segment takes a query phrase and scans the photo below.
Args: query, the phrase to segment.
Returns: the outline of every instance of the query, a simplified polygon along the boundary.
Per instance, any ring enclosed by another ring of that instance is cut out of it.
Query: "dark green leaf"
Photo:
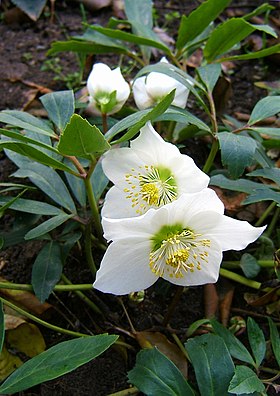
[[[251,52],[245,54],[229,56],[222,57],[222,58],[218,60],[221,62],[231,60],[245,60],[256,59],[264,57],[271,55],[275,53],[279,53],[280,51],[280,44],[276,44],[276,45],[264,49],[259,51]]]
[[[61,132],[63,130],[74,112],[74,95],[72,89],[67,91],[62,91],[49,93],[44,95],[40,97],[41,102],[47,111],[50,118],[58,128]]]
[[[107,54],[111,52],[118,54],[125,54],[128,52],[126,48],[122,46],[116,45],[111,45],[109,46],[96,43],[89,42],[77,40],[71,40],[67,41],[60,41],[52,43],[51,48],[46,55],[52,55],[59,52],[66,52],[70,51],[84,54]]]
[[[253,176],[262,177],[273,181],[280,186],[280,169],[278,168],[265,168],[263,169],[258,169],[254,171],[247,174],[249,176]]]
[[[186,333],[186,337],[190,337],[195,333],[198,328],[204,325],[209,324],[209,319],[203,318],[205,319],[200,319],[194,322],[189,326],[187,331]]]
[[[143,116],[147,115],[149,113],[150,109],[146,109],[144,110],[138,111],[122,119],[112,126],[105,135],[106,139],[109,141],[111,141],[113,137],[114,137],[121,132],[127,129],[132,127],[134,125],[140,120],[141,120]]]
[[[225,343],[221,337],[211,334],[206,334],[188,340],[185,346],[194,368],[199,389],[201,396],[207,396],[228,395],[227,390],[231,379],[234,373],[234,365]]]
[[[174,106],[170,106],[165,112],[156,119],[157,121],[164,120],[169,120],[179,122],[184,124],[188,124],[197,126],[200,130],[202,130],[206,131],[210,133],[211,131],[208,125],[195,116],[191,114],[188,110],[179,108]]]
[[[253,138],[241,135],[237,135],[232,133],[224,132],[218,133],[218,137],[221,149],[221,153],[222,161],[223,165],[227,167],[232,177],[237,178],[241,175],[246,167],[251,165],[254,161],[254,154],[256,150],[257,146],[256,142]]]
[[[257,189],[246,198],[243,202],[243,204],[249,204],[257,202],[266,201],[266,200],[273,201],[277,202],[279,206],[280,204],[280,192],[276,192],[271,189],[266,185],[261,189]]]
[[[236,366],[234,375],[232,379],[228,391],[237,395],[250,394],[254,392],[264,392],[265,388],[261,381],[254,372],[249,367],[245,366]]]
[[[64,243],[60,243],[61,249],[61,258],[64,265],[65,263],[69,253],[75,244],[79,241],[82,236],[82,233],[80,232],[75,232],[67,234],[67,237]]]
[[[21,391],[46,381],[59,377],[64,374],[70,372],[100,355],[106,350],[117,340],[118,336],[103,334],[95,336],[76,339],[62,342],[26,362],[15,371],[0,387],[0,393],[4,395],[11,394]]]
[[[200,78],[206,87],[206,88],[208,92],[212,92],[218,80],[221,73],[221,65],[219,64],[211,64],[203,66],[202,66],[196,69]]]
[[[96,126],[92,126],[89,122],[80,116],[75,113],[71,118],[70,122],[67,125],[60,139],[58,146],[58,150],[62,153],[66,155],[82,157],[90,160],[95,153],[102,153],[106,151],[111,147],[101,132]]]
[[[22,142],[6,141],[0,141],[0,149],[2,147],[16,152],[17,153],[27,157],[44,165],[57,169],[73,173],[73,170],[65,165],[61,162],[55,159],[34,147]]]
[[[277,362],[279,367],[280,367],[280,339],[279,332],[277,327],[273,321],[269,316],[268,318],[269,325],[270,331],[270,337],[272,348],[273,351]]]
[[[4,341],[5,335],[5,331],[4,314],[2,301],[0,301],[0,355],[1,353]]]
[[[129,381],[137,387],[143,393],[148,396],[153,396],[157,395],[166,396],[194,396],[195,394],[177,367],[164,355],[155,348],[151,349],[144,349],[138,353],[135,366],[128,374]]]
[[[32,270],[32,285],[36,296],[42,304],[48,298],[54,287],[60,279],[62,271],[62,264],[60,246],[58,243],[51,241],[44,246],[37,256],[33,265]]]
[[[45,215],[58,215],[63,213],[62,210],[54,206],[47,203],[33,200],[19,198],[14,202],[10,205],[10,209],[29,213]],[[10,199],[10,197],[0,197],[0,205],[5,205]]]
[[[126,132],[121,138],[116,141],[112,142],[115,143],[119,143],[128,140],[132,139],[139,131],[148,121],[152,121],[158,117],[165,112],[168,107],[169,107],[173,100],[175,95],[175,89],[172,91],[167,95],[151,110],[145,115]]]
[[[97,202],[100,198],[102,194],[107,186],[109,181],[105,174],[104,174],[101,163],[101,160],[99,160],[95,167],[90,179],[92,186],[94,195]]]
[[[28,177],[34,185],[35,185],[39,188],[52,199],[57,203],[63,207],[71,212],[76,213],[76,208],[73,200],[64,182],[60,176],[52,169],[42,165],[36,163],[36,167],[31,164],[29,165],[25,165],[24,168],[21,168],[12,175],[23,178]]]
[[[65,172],[65,176],[70,187],[75,197],[81,206],[84,207],[86,206],[87,199],[86,195],[86,191],[85,187],[84,180],[69,173]],[[72,162],[66,158],[64,161],[67,165],[68,166],[74,170],[75,169],[76,169]]]
[[[4,197],[4,201],[3,203],[3,199],[0,198],[0,205],[2,205],[0,208],[0,218],[7,209],[12,207],[13,204],[25,193],[27,189],[26,189],[22,191],[16,196],[14,197]]]
[[[270,34],[274,35],[274,31],[271,31],[271,27],[268,31],[267,26],[257,25],[253,25],[241,18],[231,18],[218,26],[212,33],[209,38],[205,46],[204,51],[204,56],[208,62],[211,62],[221,55],[228,51],[237,44],[250,35],[253,31],[258,30],[263,31],[264,29]]]
[[[266,343],[265,338],[263,332],[255,321],[250,317],[249,316],[247,323],[247,329],[249,341],[254,358],[255,356],[256,365],[257,369],[259,367],[265,356],[266,348]]]
[[[227,329],[221,324],[214,319],[210,320],[212,326],[215,333],[221,337],[222,337],[231,355],[232,356],[237,359],[250,364],[254,366],[256,364],[255,363],[252,357],[244,345]]]
[[[176,46],[178,49],[182,49],[186,44],[194,39],[208,27],[210,23],[218,17],[218,16],[231,1],[229,0],[206,0],[196,9],[188,16],[182,16]]]
[[[242,255],[240,262],[240,266],[245,276],[250,279],[255,278],[258,274],[260,272],[261,268],[258,263],[255,257],[250,254],[246,253]]]
[[[29,231],[25,236],[25,240],[29,240],[32,239],[37,238],[49,232],[58,227],[65,222],[74,216],[73,214],[69,215],[64,213],[53,217],[42,223],[38,226]]]
[[[259,101],[254,107],[247,125],[252,125],[266,118],[274,115],[280,112],[280,96],[267,96]]]
[[[257,126],[250,129],[253,131],[255,131],[261,134],[267,135],[272,137],[280,139],[280,128],[275,128],[257,127]]]
[[[232,191],[237,191],[247,193],[249,194],[253,192],[257,189],[260,189],[264,186],[260,183],[254,182],[250,180],[243,179],[239,179],[235,180],[229,179],[222,174],[218,174],[213,176],[212,176],[210,180],[210,185],[218,186]]]
[[[55,136],[54,131],[50,128],[48,124],[26,112],[15,110],[4,110],[0,112],[0,120],[1,122],[15,126],[31,131],[47,135],[52,137]]]
[[[34,3],[34,0],[12,0],[13,3],[18,7],[25,13],[34,21],[38,19],[42,12],[46,4],[47,0],[36,0]]]

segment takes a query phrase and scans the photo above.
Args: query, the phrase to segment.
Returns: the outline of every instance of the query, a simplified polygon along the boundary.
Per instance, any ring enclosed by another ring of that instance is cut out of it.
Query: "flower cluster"
[[[140,131],[139,136],[130,143],[130,147],[113,148],[105,154],[102,163],[105,175],[112,181],[113,185],[107,193],[102,211],[102,221],[105,238],[111,242],[104,256],[94,284],[95,288],[104,292],[120,295],[142,290],[152,285],[160,277],[178,285],[200,285],[217,281],[223,252],[230,249],[241,250],[260,236],[265,227],[255,228],[245,221],[236,220],[224,215],[224,205],[213,190],[208,188],[209,177],[197,167],[192,158],[181,153],[176,146],[163,140],[149,122]],[[165,76],[166,88],[160,85],[161,78],[160,73],[151,73],[146,78],[141,77],[134,82],[133,90],[137,106],[141,109],[155,104],[158,99],[166,95],[173,87],[170,77]],[[176,83],[176,91],[178,95],[174,104],[183,108],[186,104],[188,92]],[[114,85],[103,84],[100,91],[105,87],[114,89]],[[116,79],[115,83],[121,86],[122,82]]]

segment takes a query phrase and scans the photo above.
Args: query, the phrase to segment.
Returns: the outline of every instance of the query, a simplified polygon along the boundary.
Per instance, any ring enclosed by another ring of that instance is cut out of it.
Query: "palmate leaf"
[[[227,390],[231,379],[234,373],[234,365],[225,343],[221,337],[211,334],[206,334],[188,340],[185,346],[194,368],[199,389],[201,396],[207,396],[228,395]]]
[[[232,133],[226,132],[222,132],[218,134],[221,151],[221,156],[223,165],[227,167],[232,177],[237,178],[241,175],[246,167],[252,165],[254,159],[254,155],[257,147],[257,143],[253,138],[241,135],[237,135]]]
[[[60,246],[57,242],[51,241],[44,246],[37,256],[32,268],[32,285],[36,296],[42,304],[48,298],[54,287],[60,279],[62,271],[62,262]]]
[[[248,125],[252,125],[266,118],[274,115],[280,112],[280,96],[267,96],[259,101],[255,106],[252,111],[250,118],[248,122]]]
[[[58,227],[74,216],[74,214],[69,215],[63,212],[60,214],[52,217],[31,230],[25,235],[25,240],[28,240],[40,237],[44,235]]]
[[[229,389],[228,389],[231,394],[240,395],[248,394],[252,394],[255,392],[264,392],[265,388],[264,384],[261,381],[257,376],[253,370],[246,366],[236,366],[234,375],[230,383]]]
[[[0,395],[12,394],[27,389],[33,386],[52,379],[59,377],[64,374],[70,372],[100,355],[112,345],[117,340],[118,336],[104,334],[100,335],[87,337],[62,342],[26,362],[9,377],[0,387]]]

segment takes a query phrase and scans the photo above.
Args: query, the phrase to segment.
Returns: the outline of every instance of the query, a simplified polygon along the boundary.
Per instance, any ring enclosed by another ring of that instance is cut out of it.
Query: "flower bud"
[[[136,79],[133,84],[132,88],[135,102],[140,111],[149,107],[153,107],[169,93],[174,89],[176,89],[175,96],[172,105],[182,108],[186,107],[189,91],[187,87],[186,87],[175,79],[166,75],[162,73],[156,72],[150,72],[147,76],[143,76]],[[165,59],[167,58],[162,58],[160,62],[167,63],[169,62]]]
[[[106,64],[98,63],[93,66],[93,68],[87,80],[87,87],[90,97],[90,101],[95,113],[98,114],[112,114],[118,112],[127,100],[130,93],[130,88],[128,83],[124,80],[119,67],[113,70],[111,70]]]

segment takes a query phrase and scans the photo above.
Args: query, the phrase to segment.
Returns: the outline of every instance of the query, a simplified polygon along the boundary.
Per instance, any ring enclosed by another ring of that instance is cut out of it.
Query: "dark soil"
[[[76,3],[66,2],[56,2],[56,19],[52,24],[47,12],[35,23],[20,13],[12,17],[8,12],[0,26],[0,66],[1,86],[0,109],[26,109],[34,114],[40,114],[40,105],[38,100],[32,101],[31,105],[26,106],[32,95],[31,89],[38,89],[37,98],[43,91],[37,86],[32,87],[32,83],[55,91],[66,89],[65,81],[55,79],[55,72],[41,70],[48,58],[46,53],[52,42],[65,39],[69,36],[82,33],[82,18],[80,10]],[[118,329],[130,330],[129,324],[117,297],[107,296],[92,291],[87,294],[94,302],[102,303],[107,316],[105,320],[93,314],[73,293],[53,294],[49,301],[55,307],[50,311],[48,320],[53,324],[76,331],[98,333],[106,332],[120,334],[123,340],[133,345],[134,350],[128,352],[126,356],[117,348],[112,348],[97,359],[60,378],[37,386],[20,394],[26,395],[61,396],[104,396],[128,387],[127,373],[134,365],[136,353],[139,349],[136,342]],[[185,291],[170,320],[170,328],[162,328],[161,323],[167,312],[175,292],[174,288],[159,283],[148,290],[144,301],[139,304],[129,302],[127,298],[122,298],[137,331],[154,329],[170,335],[170,329],[176,329],[178,335],[184,341],[185,331],[191,323],[204,317],[203,287],[190,288]],[[280,74],[279,64],[266,59],[263,61],[237,62],[228,78],[231,82],[226,96],[222,96],[221,111],[226,111],[232,115],[236,112],[249,114],[255,103],[267,92],[253,85],[257,80],[275,81]],[[18,283],[30,283],[32,264],[42,245],[40,241],[11,246],[0,253],[0,264],[4,261],[5,265],[0,275],[11,281]],[[78,250],[73,250],[67,263],[65,273],[73,283],[92,283],[91,275],[86,266],[84,258]],[[159,14],[158,22],[160,26],[164,21],[163,15],[173,10],[186,13],[196,6],[195,1],[158,1],[154,2]],[[63,53],[57,56],[60,60],[64,75],[78,71],[79,67],[75,54]],[[87,22],[104,24],[112,14],[112,8],[106,8],[94,13],[87,11]],[[243,299],[244,289],[236,287],[232,308],[241,308],[256,313],[263,313],[261,309],[248,307]],[[0,152],[0,181],[7,181],[9,175],[17,168]],[[67,339],[64,335],[56,333],[42,327],[40,328],[49,347]],[[251,11],[263,1],[235,1],[233,8],[238,5],[242,12]],[[2,219],[2,229],[5,233],[13,226],[14,218],[9,214]],[[188,149],[191,156],[201,156],[201,146],[194,140]],[[196,113],[196,103],[191,101],[190,105]],[[94,57],[93,62],[105,59],[101,57]],[[74,328],[64,318],[69,316]],[[115,65],[115,60],[111,57],[111,66]],[[221,92],[216,94],[221,98]]]

